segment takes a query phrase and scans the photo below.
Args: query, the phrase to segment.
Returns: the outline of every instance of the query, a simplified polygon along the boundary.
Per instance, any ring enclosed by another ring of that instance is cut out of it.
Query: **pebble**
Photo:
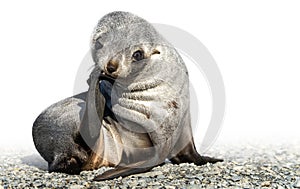
[[[271,182],[269,181],[265,181],[261,183],[261,187],[269,187],[271,184]]]
[[[277,189],[284,189],[284,187],[280,185],[277,185]]]
[[[176,189],[176,186],[172,186],[166,185],[168,186],[164,186],[165,188],[166,189]]]
[[[77,185],[73,185],[68,188],[72,189],[81,189],[85,186]]]
[[[135,177],[156,177],[163,174],[161,171],[150,171],[152,172],[148,172],[140,174],[136,174]]]
[[[242,177],[237,175],[233,175],[235,176],[232,176],[231,180],[235,182],[240,181]]]
[[[295,183],[294,182],[293,187],[298,188],[300,188],[300,177],[297,177]]]
[[[124,189],[131,188],[143,188],[174,189],[185,188],[189,189],[206,188],[275,188],[279,189],[288,188],[300,188],[300,146],[298,142],[298,145],[274,146],[256,145],[243,145],[233,146],[215,145],[206,155],[225,158],[225,162],[214,164],[208,164],[201,166],[186,163],[178,165],[167,163],[164,165],[156,167],[151,171],[122,178],[99,182],[92,181],[95,175],[101,174],[112,168],[103,167],[97,170],[91,171],[84,171],[79,175],[70,175],[58,173],[49,173],[44,169],[38,167],[47,167],[46,162],[38,161],[34,158],[40,158],[38,154],[31,152],[22,153],[15,150],[11,153],[6,150],[5,153],[0,155],[0,189],[21,188],[68,188],[73,189],[92,188],[105,188],[103,189],[116,188]],[[32,161],[28,161],[28,157],[33,157]]]

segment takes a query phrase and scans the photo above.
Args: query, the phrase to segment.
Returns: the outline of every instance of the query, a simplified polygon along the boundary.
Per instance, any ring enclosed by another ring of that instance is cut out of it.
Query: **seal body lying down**
[[[55,171],[76,174],[83,170],[97,169],[102,166],[114,166],[115,168],[97,176],[95,180],[109,179],[147,171],[168,159],[173,163],[191,162],[200,165],[210,162],[214,163],[222,160],[202,156],[197,153],[194,143],[190,121],[188,73],[184,63],[177,51],[144,19],[126,12],[114,12],[105,16],[100,20],[93,33],[91,43],[91,51],[95,65],[88,81],[89,85],[89,91],[63,100],[49,107],[37,118],[33,126],[33,137],[35,145],[40,154],[49,164],[49,171]]]

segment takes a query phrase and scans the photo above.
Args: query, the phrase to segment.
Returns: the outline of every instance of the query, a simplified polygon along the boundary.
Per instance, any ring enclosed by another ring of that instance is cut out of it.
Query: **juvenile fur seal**
[[[61,101],[51,106],[39,115],[33,126],[33,138],[36,148],[49,165],[49,171],[55,171],[76,174],[83,170],[97,169],[102,166],[112,166],[116,168],[95,177],[97,181],[114,178],[147,171],[169,159],[173,163],[189,162],[198,165],[202,165],[208,162],[214,163],[222,160],[199,155],[196,150],[193,138],[190,118],[189,99],[188,73],[184,63],[177,51],[155,30],[153,26],[143,19],[128,12],[113,12],[106,15],[98,22],[91,39],[91,52],[95,65],[88,81],[89,85],[88,91]]]

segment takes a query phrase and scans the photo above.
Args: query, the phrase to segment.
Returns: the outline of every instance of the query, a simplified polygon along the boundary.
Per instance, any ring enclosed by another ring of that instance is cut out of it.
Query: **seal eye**
[[[144,55],[143,51],[139,50],[138,50],[134,52],[132,56],[132,57],[134,60],[135,61],[139,61],[144,59]]]
[[[103,44],[99,42],[99,41],[98,39],[95,43],[95,49],[98,50],[102,48],[103,46]]]

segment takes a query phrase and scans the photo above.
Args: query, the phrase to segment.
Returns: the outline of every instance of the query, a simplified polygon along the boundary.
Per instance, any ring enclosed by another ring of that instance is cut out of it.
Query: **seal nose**
[[[111,74],[114,72],[118,69],[118,63],[116,62],[110,61],[107,65],[106,70],[107,68],[107,71]]]

